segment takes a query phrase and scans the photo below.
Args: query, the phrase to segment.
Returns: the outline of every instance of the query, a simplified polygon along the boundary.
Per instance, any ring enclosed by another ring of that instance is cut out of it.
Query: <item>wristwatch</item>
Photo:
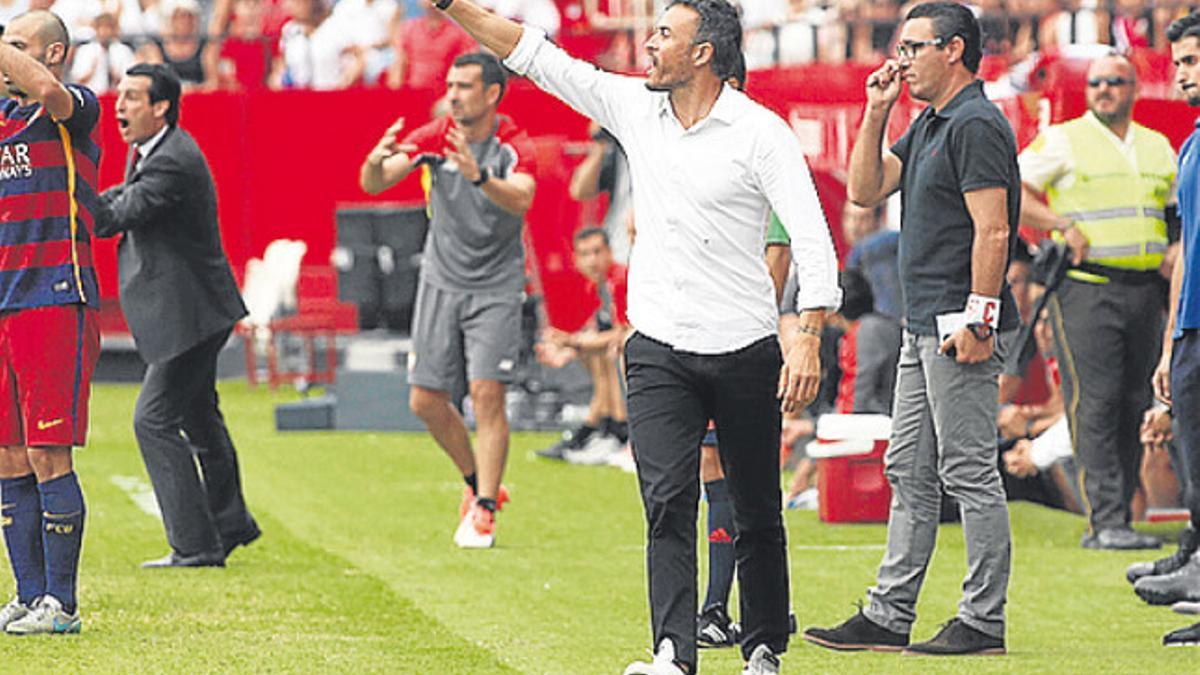
[[[434,3],[436,8],[442,11],[446,10],[453,4],[454,0],[438,0]]]
[[[491,179],[491,173],[489,167],[482,167],[480,170],[480,174],[477,180],[472,181],[472,184],[477,187],[481,187]]]
[[[995,331],[991,326],[985,323],[971,323],[966,326],[977,340],[984,341],[989,339],[994,336]]]

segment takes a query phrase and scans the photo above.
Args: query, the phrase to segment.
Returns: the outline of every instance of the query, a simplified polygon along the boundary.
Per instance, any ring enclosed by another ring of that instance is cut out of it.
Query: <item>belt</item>
[[[1142,271],[1117,268],[1093,263],[1083,262],[1067,272],[1069,277],[1078,281],[1093,283],[1104,283],[1113,282],[1131,285],[1142,285],[1160,282],[1164,281],[1157,270],[1150,270]]]

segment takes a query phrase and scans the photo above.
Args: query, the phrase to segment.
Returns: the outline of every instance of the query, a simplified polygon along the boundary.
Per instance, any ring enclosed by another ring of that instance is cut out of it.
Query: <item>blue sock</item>
[[[38,485],[43,509],[43,541],[46,575],[46,593],[53,596],[62,603],[67,613],[74,613],[76,606],[76,582],[84,527],[85,511],[84,499],[76,474],[72,472]]]
[[[703,610],[718,604],[728,607],[728,599],[735,572],[736,560],[733,540],[736,536],[736,528],[734,523],[732,502],[724,479],[704,483],[708,509],[708,534],[709,566],[708,583]]]
[[[0,479],[0,499],[3,505],[0,515],[3,525],[4,537],[16,581],[18,599],[26,605],[46,593],[45,569],[41,531],[41,502],[35,476],[30,474],[22,477]]]

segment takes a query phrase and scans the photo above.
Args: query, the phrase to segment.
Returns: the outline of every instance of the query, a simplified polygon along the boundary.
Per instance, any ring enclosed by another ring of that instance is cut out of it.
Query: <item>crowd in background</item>
[[[337,89],[361,86],[394,88],[436,86],[454,57],[478,48],[472,39],[437,12],[427,12],[423,0],[59,0],[0,0],[0,24],[29,9],[49,8],[67,21],[75,46],[69,78],[101,92],[113,89],[122,71],[137,60],[173,64],[187,87],[232,90],[304,88]],[[1018,70],[1037,53],[1079,45],[1113,45],[1120,49],[1143,48],[1166,51],[1165,25],[1198,6],[1189,0],[979,0],[975,6],[984,28],[985,52],[997,59],[1001,68]],[[877,62],[889,55],[896,30],[913,0],[741,0],[748,67],[753,68],[813,62]],[[664,1],[654,0],[490,0],[493,11],[542,27],[551,35],[590,33],[602,36],[609,45],[596,57],[604,66],[619,70],[638,70],[643,53],[638,46]]]

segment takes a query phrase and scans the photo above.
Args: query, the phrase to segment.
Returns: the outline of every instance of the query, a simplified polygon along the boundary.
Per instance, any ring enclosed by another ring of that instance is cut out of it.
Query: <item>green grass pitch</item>
[[[553,440],[549,434],[515,435],[506,480],[514,499],[500,515],[496,550],[460,551],[451,544],[461,487],[450,463],[424,434],[275,433],[271,406],[295,395],[222,384],[223,407],[240,453],[248,502],[266,533],[257,544],[237,552],[224,570],[139,570],[139,562],[168,552],[160,522],[140,509],[127,492],[147,482],[130,427],[136,387],[101,385],[93,390],[91,446],[76,455],[89,506],[81,579],[82,636],[19,638],[0,635],[0,672],[161,672],[528,673],[617,673],[649,648],[641,511],[634,478],[614,469],[574,467],[535,459],[531,451]],[[1140,603],[1123,578],[1124,567],[1144,555],[1085,551],[1078,546],[1083,520],[1025,504],[1013,505],[1014,567],[1009,606],[1009,656],[937,660],[877,654],[836,654],[795,640],[784,660],[784,673],[1122,673],[1195,672],[1200,652],[1160,647],[1161,634],[1190,620]],[[883,526],[822,526],[811,512],[789,512],[791,598],[801,626],[826,625],[846,619],[870,582],[882,552]],[[924,591],[914,638],[925,639],[953,615],[965,566],[961,530],[946,525]],[[736,652],[702,652],[701,673],[739,673],[741,664]],[[0,592],[9,597],[13,585],[5,565]]]

